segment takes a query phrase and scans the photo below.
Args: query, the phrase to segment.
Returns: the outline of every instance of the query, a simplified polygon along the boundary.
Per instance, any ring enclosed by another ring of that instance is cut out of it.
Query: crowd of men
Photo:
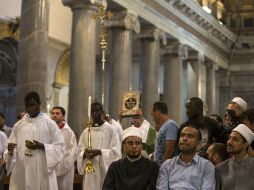
[[[104,110],[102,104],[95,102],[91,104],[91,115],[92,119],[91,128],[86,128],[78,139],[65,119],[65,109],[59,106],[52,107],[51,118],[46,114],[41,112],[41,102],[39,94],[32,90],[24,98],[25,112],[19,113],[18,120],[12,128],[6,125],[4,115],[0,112],[0,189],[3,189],[3,177],[5,173],[10,176],[9,190],[73,190],[75,166],[79,174],[83,175],[83,190],[169,190],[173,189],[180,190],[239,190],[250,190],[254,188],[253,174],[254,164],[254,109],[247,109],[247,104],[241,97],[235,97],[230,101],[226,110],[224,120],[218,115],[214,114],[209,117],[203,114],[203,101],[197,97],[190,98],[186,104],[186,112],[188,120],[179,125],[168,115],[168,105],[160,101],[154,103],[151,109],[151,115],[154,122],[154,126],[145,119],[140,108],[130,117],[131,125],[126,128],[121,125],[124,118],[120,108],[118,121],[111,118]],[[86,170],[89,165],[91,170]],[[88,138],[92,139],[91,143]]]

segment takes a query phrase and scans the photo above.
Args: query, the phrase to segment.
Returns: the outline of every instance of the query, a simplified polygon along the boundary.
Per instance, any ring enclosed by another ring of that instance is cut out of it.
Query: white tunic
[[[150,127],[150,123],[146,120],[144,118],[144,120],[139,128],[140,128],[142,135],[142,142],[145,143],[146,143],[149,129]]]
[[[77,151],[77,146],[76,137],[74,133],[67,123],[66,122],[64,126],[61,130],[62,133],[64,138],[65,143],[66,151],[64,155],[64,159],[58,164],[56,169],[58,188],[60,190],[72,190],[73,188],[74,172],[75,168],[74,167],[74,163],[76,159]]]
[[[12,132],[7,142],[8,143],[16,143],[17,145],[14,151],[13,156],[10,156],[7,149],[4,154],[4,158],[6,162],[7,172],[9,175],[11,171],[12,172],[10,180],[9,190],[57,190],[57,184],[55,170],[56,166],[62,159],[65,151],[64,138],[55,122],[48,117],[47,114],[41,113],[35,118],[29,118],[27,114],[19,121],[14,125]],[[27,150],[25,144],[25,140],[29,140],[31,141],[35,140],[40,142],[44,144],[45,150],[31,150],[32,154],[31,157],[24,155]]]
[[[2,156],[6,142],[7,142],[7,137],[5,133],[1,131],[0,132],[0,158],[1,160]]]
[[[84,150],[88,147],[88,129],[86,128],[83,132],[80,138],[78,146],[78,153],[77,166],[79,173],[84,175],[83,181],[83,190],[101,190],[109,165],[113,162],[121,158],[121,151],[119,145],[119,140],[116,134],[116,130],[106,121],[102,126],[98,127],[91,127],[91,144],[93,149],[100,149],[102,154],[93,158],[92,161],[95,171],[95,173],[85,174],[84,171],[87,161],[87,159],[83,159]]]
[[[114,128],[115,127],[118,137],[119,135],[119,141],[121,145],[122,139],[122,134],[123,130],[121,124],[113,119],[111,119],[111,124]]]

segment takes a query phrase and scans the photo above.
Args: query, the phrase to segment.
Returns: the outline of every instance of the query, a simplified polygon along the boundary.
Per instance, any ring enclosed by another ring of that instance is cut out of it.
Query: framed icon
[[[141,93],[138,91],[133,91],[129,92],[124,92],[122,95],[122,107],[121,105],[123,112],[123,116],[128,117],[126,116],[131,116],[136,115],[136,113],[139,107],[140,107]]]

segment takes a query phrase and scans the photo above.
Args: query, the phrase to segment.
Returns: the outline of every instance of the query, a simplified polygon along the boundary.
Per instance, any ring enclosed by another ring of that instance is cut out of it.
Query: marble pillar
[[[126,92],[131,90],[132,56],[132,33],[133,31],[137,33],[140,31],[140,25],[137,17],[131,14],[124,11],[125,12],[121,12],[113,13],[114,15],[111,19],[106,22],[107,27],[111,28],[112,36],[111,53],[110,57],[111,65],[111,73],[109,97],[109,112],[111,117],[117,119],[119,110],[122,100],[122,92]]]
[[[204,64],[204,56],[200,54],[197,52],[191,52],[189,53],[188,62],[189,62],[188,69],[188,82],[189,80],[188,87],[188,97],[197,97],[201,98],[205,103],[206,99],[206,67]]]
[[[24,111],[24,97],[28,91],[35,91],[39,93],[41,100],[41,107],[43,111],[46,111],[46,96],[47,74],[47,66],[48,62],[47,58],[48,52],[48,31],[49,9],[49,0],[24,0],[23,2],[22,0],[21,17],[20,32],[19,51],[17,74],[16,101],[17,112]]]
[[[159,101],[159,82],[160,60],[160,46],[161,40],[164,45],[167,43],[166,34],[160,30],[156,28],[151,28],[153,29],[148,29],[142,30],[140,35],[138,36],[141,40],[141,54],[140,77],[141,82],[142,102],[142,108],[144,116],[148,121],[152,122],[152,118],[150,114],[152,106],[154,102]]]
[[[69,95],[69,111],[68,120],[69,124],[76,134],[81,134],[84,129],[87,125],[88,117],[88,97],[92,95],[92,103],[95,98],[95,69],[96,47],[96,23],[91,17],[97,13],[98,7],[90,3],[90,1],[67,0],[63,0],[64,5],[71,7],[73,14],[72,28],[72,32],[70,60],[70,72]]]
[[[219,96],[218,103],[219,103],[218,107],[219,115],[223,116],[225,114],[225,110],[227,106],[229,101],[232,99],[231,94],[231,87],[230,85],[231,73],[230,71],[225,69],[219,68],[217,72],[218,72],[218,92]]]
[[[206,83],[206,102],[208,107],[208,111],[207,113],[208,115],[212,114],[216,114],[218,113],[217,106],[217,84],[216,69],[216,65],[210,61],[206,61],[207,78]]]
[[[180,125],[183,121],[182,122],[183,107],[184,107],[182,87],[183,85],[183,60],[180,52],[180,48],[179,44],[175,44],[169,45],[165,48],[164,53],[164,92],[163,99],[167,104],[168,106],[169,116]]]

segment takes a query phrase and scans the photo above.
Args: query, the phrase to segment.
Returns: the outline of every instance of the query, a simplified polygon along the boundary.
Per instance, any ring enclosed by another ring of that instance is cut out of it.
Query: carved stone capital
[[[162,44],[165,45],[167,44],[167,38],[166,33],[161,30],[157,28],[149,28],[151,29],[147,29],[141,30],[141,32],[138,36],[138,38],[143,39],[152,39],[158,41],[158,40],[162,40]]]
[[[205,64],[208,69],[212,69],[216,71],[219,69],[218,65],[211,60],[206,59],[205,62]]]
[[[62,0],[62,3],[66,6],[68,6],[72,8],[73,11],[73,9],[82,8],[89,7],[91,8],[98,9],[98,5],[102,4],[105,8],[107,5],[107,1],[105,0]]]
[[[108,27],[121,27],[128,30],[132,30],[137,33],[141,32],[140,31],[140,24],[138,19],[137,16],[134,15],[129,13],[126,11],[120,11],[122,12],[117,12],[113,13],[113,17],[112,18],[105,21],[105,26]]]
[[[174,42],[169,44],[162,50],[164,51],[162,51],[164,55],[171,54],[179,56],[182,59],[187,59],[188,57],[188,46],[185,45],[178,42]]]

